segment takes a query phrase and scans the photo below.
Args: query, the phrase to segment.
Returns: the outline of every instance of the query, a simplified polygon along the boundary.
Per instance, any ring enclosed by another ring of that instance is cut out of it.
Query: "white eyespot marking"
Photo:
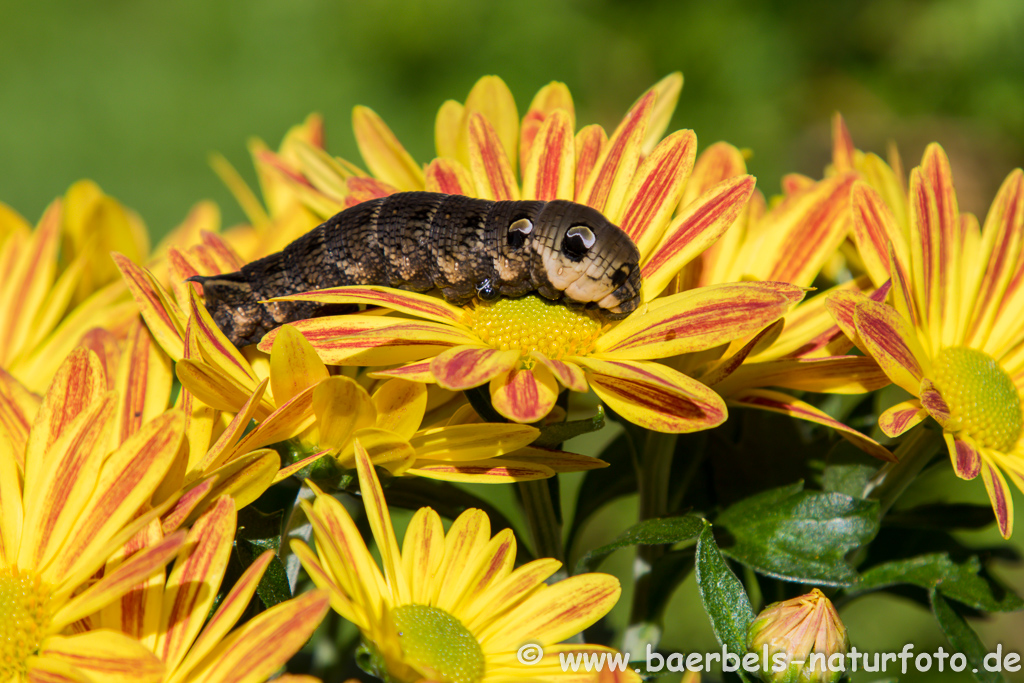
[[[521,218],[510,225],[508,229],[509,233],[514,231],[519,232],[525,235],[532,233],[534,226],[533,222],[526,218]]]
[[[578,225],[570,228],[566,234],[566,238],[579,237],[586,249],[590,249],[596,241],[596,237],[591,229],[586,226]]]

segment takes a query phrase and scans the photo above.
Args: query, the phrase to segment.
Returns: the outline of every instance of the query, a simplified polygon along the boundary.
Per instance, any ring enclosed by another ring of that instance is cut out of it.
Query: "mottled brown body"
[[[640,287],[639,252],[628,236],[594,209],[567,201],[493,201],[427,192],[407,192],[369,201],[342,211],[278,252],[253,262],[234,273],[190,278],[203,284],[207,306],[219,327],[238,346],[258,342],[268,331],[284,323],[341,311],[313,302],[258,302],[277,297],[331,287],[364,284],[382,285],[417,291],[439,289],[448,302],[463,305],[474,297],[521,296],[534,291],[550,299],[564,299],[568,305],[588,307],[611,319],[624,317],[638,306]]]

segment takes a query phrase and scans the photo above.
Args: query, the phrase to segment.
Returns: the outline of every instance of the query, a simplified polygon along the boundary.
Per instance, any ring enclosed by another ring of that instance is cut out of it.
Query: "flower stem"
[[[548,480],[518,481],[518,486],[521,496],[527,522],[530,532],[536,558],[549,557],[565,562],[562,538],[562,525],[557,512]]]
[[[648,431],[646,437],[637,476],[639,492],[639,521],[666,516],[669,511],[669,486],[671,469],[678,435]],[[637,652],[645,651],[648,644],[656,646],[660,637],[660,628],[650,622],[651,608],[651,573],[654,563],[665,552],[662,545],[638,545],[634,568],[634,588],[630,624],[624,636],[624,651]]]
[[[941,441],[937,433],[923,425],[918,425],[907,435],[894,452],[898,462],[885,464],[866,485],[863,497],[878,500],[880,504],[879,517],[883,517],[909,485],[920,473],[935,454]]]

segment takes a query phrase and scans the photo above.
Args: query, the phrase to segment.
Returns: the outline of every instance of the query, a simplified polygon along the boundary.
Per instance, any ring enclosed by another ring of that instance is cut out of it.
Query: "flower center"
[[[0,681],[27,679],[27,659],[36,653],[50,623],[50,590],[32,573],[20,573],[16,567],[0,567]]]
[[[405,660],[427,678],[442,683],[476,683],[484,676],[484,656],[478,641],[460,621],[442,609],[420,604],[407,604],[394,608],[393,615]]]
[[[966,347],[952,347],[941,350],[933,364],[933,383],[946,402],[954,419],[960,426],[959,430],[974,438],[980,445],[1006,452],[1013,449],[1022,432],[1022,417],[1020,396],[1012,379],[996,360],[983,352]]]
[[[602,324],[584,312],[573,310],[558,302],[551,302],[536,296],[526,296],[518,299],[501,298],[492,302],[480,301],[468,314],[466,323],[485,343],[498,350],[521,350],[524,356],[535,350],[547,357],[556,360],[567,356],[584,355],[592,351],[602,328]]]

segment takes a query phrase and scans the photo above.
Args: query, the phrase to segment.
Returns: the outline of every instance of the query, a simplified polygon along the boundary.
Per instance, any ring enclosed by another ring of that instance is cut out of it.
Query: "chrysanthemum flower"
[[[1024,489],[1024,415],[1020,406],[1024,384],[1024,264],[1021,253],[1024,224],[1024,174],[1019,169],[1010,174],[997,194],[982,231],[973,217],[959,213],[948,161],[941,147],[934,144],[927,148],[921,166],[911,172],[909,198],[909,235],[905,234],[878,193],[869,188],[854,197],[854,209],[878,244],[890,244],[885,258],[892,270],[891,305],[851,295],[833,295],[831,310],[844,331],[876,360],[892,381],[917,398],[895,405],[880,416],[879,425],[889,436],[898,436],[930,415],[940,424],[956,474],[967,480],[982,475],[1002,535],[1008,538],[1012,531],[1012,499],[1003,472]]]
[[[185,289],[188,317],[150,272],[120,255],[115,256],[153,334],[170,353],[177,354],[176,372],[184,388],[206,407],[235,414],[228,429],[209,449],[192,446],[184,480],[187,484],[219,473],[214,467],[234,465],[230,475],[247,485],[246,501],[264,488],[310,464],[315,458],[330,452],[344,466],[352,465],[352,439],[361,438],[376,465],[384,466],[396,474],[481,483],[496,483],[552,477],[556,472],[580,471],[606,466],[601,460],[565,452],[526,447],[540,435],[536,427],[495,423],[423,425],[430,400],[424,386],[401,378],[380,384],[372,395],[352,378],[331,375],[310,344],[291,328],[282,328],[267,356],[251,348],[244,355],[227,340],[189,285]],[[277,455],[265,446],[296,437],[319,452],[278,471]],[[252,418],[259,423],[250,433],[242,434]],[[246,468],[245,476],[235,477],[235,468]]]
[[[153,652],[165,666],[163,683],[244,681],[259,683],[275,672],[306,642],[329,608],[327,592],[319,590],[308,592],[272,607],[235,630],[231,631],[247,607],[266,568],[273,556],[273,551],[264,552],[242,575],[220,603],[212,617],[210,611],[219,592],[232,550],[236,528],[235,503],[224,495],[199,518],[188,533],[183,551],[177,558],[169,575],[160,572],[124,596],[121,600],[88,618],[89,629],[114,629],[135,638]],[[150,524],[140,544],[143,548],[160,543],[163,537],[158,524]]]
[[[182,438],[182,416],[173,410],[157,416],[113,449],[109,446],[115,421],[116,392],[108,391],[108,380],[100,359],[90,350],[78,348],[59,367],[39,407],[23,450],[18,450],[10,440],[0,435],[0,681],[48,680],[79,681],[135,680],[159,681],[164,666],[132,638],[109,631],[78,633],[72,624],[118,599],[135,584],[145,580],[172,559],[184,542],[184,533],[171,534],[96,580],[95,575],[126,541],[167,509],[172,501],[147,511],[149,501],[174,460]]]
[[[681,87],[681,76],[673,74],[642,95],[609,139],[600,126],[588,126],[576,133],[571,97],[563,84],[551,84],[538,93],[521,124],[508,88],[496,77],[481,78],[464,105],[450,102],[441,107],[436,132],[439,157],[421,170],[381,120],[367,108],[356,108],[355,127],[360,149],[375,178],[343,174],[331,185],[307,148],[298,171],[276,158],[281,183],[315,206],[324,206],[315,196],[335,198],[331,211],[399,190],[421,189],[493,199],[570,199],[597,208],[629,234],[641,252],[646,305],[623,322],[605,327],[588,315],[532,296],[459,308],[432,297],[378,287],[342,288],[288,298],[384,306],[426,321],[359,315],[297,323],[328,364],[381,365],[411,364],[378,375],[405,377],[460,391],[489,383],[492,402],[500,414],[517,422],[533,422],[549,414],[561,387],[583,392],[591,388],[613,409],[639,425],[671,433],[711,428],[725,420],[726,408],[719,396],[698,381],[650,359],[702,351],[757,332],[780,317],[802,294],[802,289],[775,282],[736,283],[657,298],[684,264],[717,239],[735,220],[753,189],[753,178],[743,174],[701,187],[701,192],[680,204],[695,160],[696,138],[692,131],[679,131],[661,139]],[[522,183],[516,182],[516,163],[523,165]],[[267,351],[272,343],[272,334],[259,347]]]
[[[543,583],[561,566],[555,559],[538,559],[514,570],[517,543],[510,529],[491,537],[488,517],[480,510],[468,510],[457,518],[446,535],[439,515],[428,507],[418,510],[409,525],[400,550],[379,481],[364,450],[357,443],[354,454],[367,517],[382,558],[383,572],[379,569],[346,509],[333,497],[319,492],[313,505],[302,503],[314,528],[317,552],[299,540],[291,545],[316,585],[329,591],[332,609],[359,627],[379,675],[395,682],[410,683],[424,679],[448,683],[470,683],[515,679],[564,680],[581,674],[561,671],[556,653],[576,650],[609,651],[597,645],[556,645],[591,625],[607,613],[617,601],[621,589],[615,577],[596,573],[578,575],[551,585]],[[538,646],[543,649],[544,658],[530,664]],[[516,656],[522,646],[531,648],[528,656]]]
[[[798,303],[772,330],[753,339],[737,339],[718,355],[687,355],[673,360],[674,366],[714,388],[730,405],[765,410],[828,426],[867,452],[885,460],[892,457],[887,449],[812,405],[775,388],[838,394],[863,393],[885,386],[890,382],[872,358],[846,354],[853,345],[841,332],[826,309],[827,295],[821,293]],[[768,210],[760,193],[753,194],[744,212],[725,235],[692,262],[679,275],[674,287],[681,289],[746,280],[777,280],[810,287],[851,231],[850,196],[856,175],[849,170],[819,181],[792,182],[787,196]],[[718,180],[746,172],[742,154],[733,145],[715,143],[699,158],[697,173],[703,164],[713,169]],[[866,277],[836,286],[839,290],[869,291],[874,288]],[[886,287],[875,297],[885,296]]]

